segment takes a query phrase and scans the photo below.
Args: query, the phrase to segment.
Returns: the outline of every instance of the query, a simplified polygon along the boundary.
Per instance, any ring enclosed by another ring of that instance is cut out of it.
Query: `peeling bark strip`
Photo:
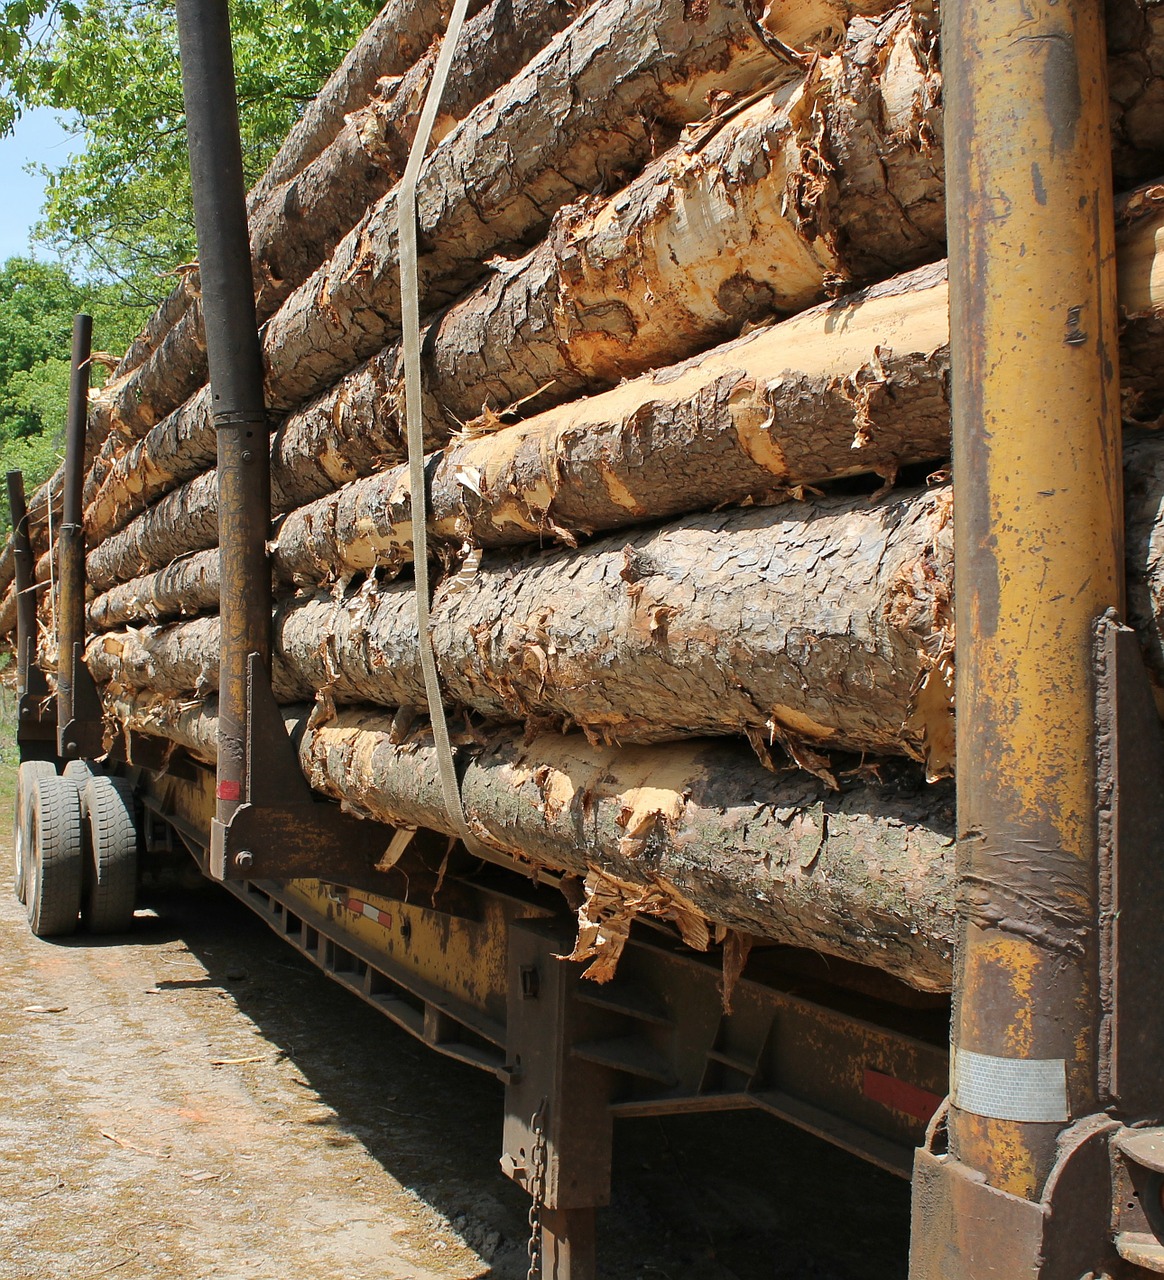
[[[596,748],[577,735],[541,735],[528,744],[500,736],[467,764],[462,785],[466,816],[476,835],[530,863],[583,876],[593,869],[628,885],[648,888],[657,914],[684,911],[747,933],[832,954],[888,972],[923,991],[950,989],[953,933],[953,791],[948,785],[926,787],[910,767],[886,766],[880,787],[849,782],[838,796],[803,773],[776,776],[760,768],[743,747],[707,742],[630,749]],[[321,727],[309,727],[300,744],[300,761],[312,787],[378,820],[453,833],[443,804],[434,749],[426,732],[401,741],[384,714],[350,711]],[[217,728],[213,706],[112,697],[108,707],[122,725],[178,741],[204,760],[213,761]]]
[[[795,756],[799,744],[929,759],[934,774],[948,770],[949,708],[944,689],[915,707],[915,694],[951,649],[952,537],[949,493],[945,490],[883,499],[877,504],[846,498],[717,513],[633,537],[599,541],[578,552],[491,558],[473,573],[446,578],[433,603],[431,635],[447,698],[491,719],[571,721],[592,736],[620,743],[665,741],[692,735],[749,733],[762,740],[787,742]],[[321,688],[335,701],[426,707],[410,582],[336,601],[327,596],[292,601],[276,610],[274,636],[283,701],[309,697]],[[98,637],[90,649],[95,678],[129,688],[180,694],[216,685],[219,646],[216,617],[173,626]]]
[[[682,0],[599,0],[499,92],[475,109],[429,156],[418,185],[423,305],[428,311],[453,300],[479,273],[489,254],[540,234],[556,209],[601,185],[615,185],[622,171],[639,167],[650,156],[659,124],[681,125],[706,113],[705,95],[751,89],[765,73],[791,79],[793,71],[763,47],[737,0],[723,0],[693,9]],[[268,323],[264,341],[270,404],[289,409],[324,388],[393,338],[398,330],[397,211],[395,189],[373,207],[338,246],[330,262],[299,288]]]
[[[873,470],[891,476],[902,462],[944,457],[948,450],[948,406],[945,395],[947,304],[944,268],[925,268],[844,302],[822,306],[770,329],[759,330],[691,361],[490,434],[451,444],[432,476],[432,529],[437,536],[496,546],[609,529],[765,494],[776,488]],[[278,574],[310,581],[372,567],[395,570],[411,556],[411,519],[406,466],[352,484],[289,515],[279,532],[275,558]],[[215,487],[203,476],[176,490],[88,555],[90,579],[97,591],[186,553],[213,546]]]

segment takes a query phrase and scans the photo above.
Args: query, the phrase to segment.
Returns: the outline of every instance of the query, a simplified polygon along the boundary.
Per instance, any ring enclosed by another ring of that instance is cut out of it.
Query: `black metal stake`
[[[83,516],[83,496],[92,332],[92,317],[79,313],[74,320],[62,506],[62,522],[58,537],[58,663],[57,700],[58,753],[65,758],[94,757],[102,752],[101,706],[84,662],[86,573]]]
[[[227,0],[179,0],[177,12],[207,351],[217,443],[221,630],[216,820],[212,829],[211,867],[214,875],[223,876],[223,829],[246,796],[247,676],[251,654],[270,670],[271,591],[266,546],[270,516],[269,444],[261,359],[252,288],[252,271]]]
[[[12,527],[17,624],[17,739],[22,760],[51,758],[55,754],[56,728],[55,703],[50,697],[46,679],[36,660],[37,632],[37,595],[34,560],[22,471],[13,470],[6,473]]]

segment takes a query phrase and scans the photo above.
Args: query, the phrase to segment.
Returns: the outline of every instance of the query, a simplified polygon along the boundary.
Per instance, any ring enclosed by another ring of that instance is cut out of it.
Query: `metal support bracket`
[[[1039,1202],[1012,1195],[986,1184],[981,1174],[942,1152],[944,1119],[932,1127],[928,1145],[917,1152],[913,1176],[910,1280],[983,1280],[1005,1276],[1007,1280],[1078,1280],[1086,1275],[1123,1276],[1110,1230],[1111,1196],[1110,1141],[1121,1125],[1102,1114],[1079,1121],[1061,1136],[1057,1161]]]
[[[210,875],[219,880],[289,879],[299,877],[322,878],[341,883],[367,878],[377,868],[393,841],[394,832],[382,823],[362,820],[325,801],[316,800],[302,773],[295,746],[273,694],[265,668],[257,654],[250,654],[247,670],[247,708],[245,738],[245,793],[238,808],[226,823],[215,819],[211,828]]]
[[[1164,879],[1160,874],[1160,842],[1164,827],[1164,737],[1136,635],[1110,612],[1097,622],[1095,658],[1101,1024],[1099,1029],[1098,1096],[1110,1112],[1077,1119],[1060,1135],[1056,1162],[1038,1201],[1011,1195],[988,1184],[981,1173],[944,1152],[941,1123],[932,1127],[926,1147],[917,1152],[914,1169],[910,1280],[972,1280],[1003,1275],[1014,1280],[1075,1280],[1086,1274],[1120,1277],[1164,1272],[1164,1130],[1135,1127],[1164,1115],[1164,1011],[1155,980],[1164,919]]]
[[[502,1170],[531,1195],[532,1258],[539,1257],[542,1280],[595,1280],[595,1207],[609,1203],[613,1126],[610,1104],[615,1072],[573,1053],[574,1045],[589,1038],[601,1012],[574,998],[584,965],[564,959],[573,947],[573,922],[556,919],[522,921],[511,930],[509,953],[507,1045],[511,1075],[506,1091]]]
[[[93,759],[104,753],[104,730],[103,709],[100,694],[85,661],[84,654],[85,645],[79,641],[74,646],[71,664],[70,718],[63,723],[57,722],[57,752],[65,759]]]

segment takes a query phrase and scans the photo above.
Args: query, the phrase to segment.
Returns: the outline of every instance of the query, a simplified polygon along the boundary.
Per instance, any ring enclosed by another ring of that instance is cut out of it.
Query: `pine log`
[[[262,206],[274,190],[292,179],[329,146],[343,128],[346,115],[364,106],[381,77],[401,76],[421,58],[445,28],[452,6],[449,0],[389,0],[302,114],[247,199],[252,212]],[[480,8],[483,0],[472,0],[469,10],[471,16]]]
[[[616,197],[584,200],[561,211],[546,241],[524,260],[504,266],[477,294],[448,311],[426,343],[430,415],[444,411],[465,422],[479,414],[486,400],[499,411],[544,389],[536,402],[541,407],[683,358],[738,332],[742,325],[817,304],[840,282],[868,281],[942,256],[945,232],[940,90],[928,26],[905,6],[877,21],[855,20],[837,54],[816,60],[804,81],[784,88],[713,124],[712,136],[694,132]],[[869,115],[860,156],[845,144],[856,102]],[[829,157],[829,178],[821,180],[821,157]]]
[[[180,318],[199,291],[199,278],[197,270],[192,267],[178,270],[179,281],[158,305],[138,335],[134,339],[111,374],[110,382],[120,380],[146,361],[162,342],[169,331]]]
[[[703,742],[625,749],[595,747],[579,736],[552,734],[528,742],[500,735],[466,763],[461,789],[470,826],[479,837],[525,862],[590,878],[624,897],[623,908],[670,917],[681,913],[775,941],[802,946],[879,968],[925,991],[949,990],[952,966],[954,851],[953,793],[948,784],[926,787],[910,767],[886,765],[880,786],[849,779],[837,795],[803,773],[772,775],[735,745]],[[421,731],[401,741],[389,716],[350,710],[323,727],[309,724],[300,742],[300,762],[313,788],[377,820],[453,833],[442,799],[431,738]],[[109,710],[122,726],[177,741],[203,760],[213,761],[217,731],[214,705],[109,696]]]
[[[626,538],[603,539],[578,552],[488,557],[474,573],[447,578],[433,602],[432,638],[448,699],[491,718],[575,723],[589,735],[620,743],[647,743],[689,736],[744,733],[786,743],[798,759],[800,745],[927,759],[932,776],[949,771],[949,701],[939,669],[951,651],[952,538],[949,491],[888,496],[875,503],[845,497],[715,513]],[[425,707],[411,581],[337,601],[325,594],[291,601],[275,611],[276,678],[283,702],[312,696],[320,689],[336,702]],[[97,637],[89,652],[94,678],[124,688],[162,693],[200,692],[217,684],[218,618]]]
[[[435,530],[446,537],[470,536],[482,545],[605,528],[743,498],[765,488],[864,469],[885,472],[909,458],[940,458],[948,448],[932,417],[934,379],[945,379],[946,301],[939,268],[927,268],[795,318],[704,357],[483,437],[454,442],[434,476]],[[364,468],[400,454],[395,417],[386,407],[396,384],[386,359],[374,361],[284,424],[272,444],[276,510],[345,478],[351,456]],[[344,488],[288,517],[279,536],[281,572],[309,581],[406,558],[409,542],[393,530],[410,516],[400,469]],[[1119,239],[1120,302],[1126,321],[1121,338],[1124,412],[1129,423],[1156,422],[1164,407],[1164,199],[1142,194]],[[692,465],[714,436],[740,435],[733,423],[746,398],[723,404],[715,379],[728,367],[767,386],[772,427],[766,434],[793,462],[748,453],[756,465],[745,477],[718,452],[710,469]],[[201,437],[192,411],[171,423],[172,457]],[[128,559],[124,576],[207,545],[187,541],[159,558]],[[797,433],[803,433],[801,450],[822,448],[826,438],[839,447],[814,467],[797,461]],[[629,503],[610,492],[604,473],[628,488]],[[150,476],[148,456],[133,455],[139,475]],[[468,477],[485,493],[482,500],[459,477]],[[110,618],[129,620],[121,603]],[[602,457],[614,437],[614,457]],[[703,406],[719,404],[719,417]]]
[[[431,472],[431,528],[436,537],[488,547],[578,537],[847,475],[874,472],[890,478],[904,462],[940,459],[948,453],[947,295],[941,266],[920,270],[867,291],[857,299],[818,307],[778,326],[760,330],[683,364],[498,431],[452,442]],[[279,529],[275,559],[278,576],[310,583],[373,568],[390,575],[411,559],[411,510],[406,467],[400,466],[349,485],[290,514]]]
[[[1108,49],[1108,86],[1111,106],[1112,154],[1116,190],[1121,190],[1164,173],[1164,40],[1164,7],[1156,0],[1105,0],[1106,33]]]
[[[248,197],[248,209],[252,214],[261,208],[274,189],[287,183],[330,144],[343,127],[345,115],[364,106],[382,76],[400,76],[417,61],[444,28],[450,7],[448,0],[389,0],[299,118]],[[159,304],[114,371],[113,379],[120,379],[147,361],[198,294],[197,272],[184,272],[180,281]]]
[[[217,472],[202,473],[190,484],[173,491],[138,517],[122,532],[98,545],[87,554],[86,563],[90,589],[98,593],[132,577],[144,568],[156,569],[193,550],[217,545]]]
[[[948,450],[948,408],[945,396],[947,307],[944,268],[926,268],[737,340],[683,364],[487,435],[459,440],[449,447],[432,476],[433,529],[437,536],[495,546],[609,529],[765,494],[777,488],[873,470],[891,476],[903,462],[944,457]],[[362,569],[396,570],[411,557],[411,518],[405,466],[348,485],[288,516],[279,532],[275,560],[280,577],[312,582]],[[214,543],[216,487],[204,475],[168,495],[88,555],[90,581],[97,591]]]
[[[838,279],[859,277],[863,265],[906,264],[940,253],[944,233],[936,74],[927,59],[925,29],[901,7],[879,23],[855,22],[841,51],[816,63],[807,78],[694,131],[612,200],[586,199],[560,213],[549,236],[530,256],[497,267],[485,285],[431,328],[428,335],[426,427],[434,445],[447,436],[451,418],[474,418],[487,400],[501,408],[537,393],[540,408],[687,356],[774,312],[793,312],[821,299]],[[402,390],[395,344],[286,421],[274,442],[275,509],[287,510],[400,456],[396,420]],[[201,395],[126,454],[90,501],[87,519],[95,537],[105,537],[150,500],[214,460],[213,430]],[[832,124],[848,124],[850,95],[863,99],[879,122],[881,233],[866,240],[858,257],[843,247],[849,220],[862,221],[872,195],[858,170],[812,186],[820,158],[839,149]],[[883,68],[892,68],[893,85],[882,88]]]
[[[377,92],[353,112],[326,148],[291,179],[273,191],[250,219],[258,318],[263,321],[325,260],[371,204],[383,197],[401,176],[440,49],[438,43],[401,75],[380,83]],[[518,72],[555,35],[575,19],[589,0],[491,0],[464,28],[447,81],[433,135],[434,146],[477,105]]]
[[[149,357],[113,388],[108,397],[108,430],[132,439],[143,435],[175,406],[196,392],[206,379],[206,359],[201,300],[194,298]]]
[[[541,236],[556,209],[601,185],[617,185],[627,169],[637,169],[650,158],[659,127],[682,125],[705,114],[707,92],[733,93],[754,88],[762,76],[794,79],[795,67],[771,54],[754,32],[738,0],[691,8],[684,0],[598,0],[504,88],[474,110],[427,158],[418,186],[422,310],[432,310],[451,301],[480,274],[488,255]],[[294,292],[267,325],[264,338],[268,402],[276,408],[291,408],[320,391],[388,342],[398,331],[397,194],[395,188],[370,209],[340,243],[330,261]]]
[[[480,270],[484,257],[541,229],[557,207],[649,158],[657,123],[684,123],[704,112],[703,97],[711,88],[732,92],[751,85],[759,75],[781,64],[754,33],[737,0],[724,0],[690,18],[683,0],[596,0],[594,23],[584,15],[501,91],[482,103],[430,158],[419,188],[423,241],[429,241],[421,275],[433,306],[451,301]],[[385,343],[395,322],[373,314],[368,306],[396,309],[398,292],[395,276],[396,207],[394,190],[378,201],[346,235],[333,261],[292,295],[310,308],[325,306],[328,356],[315,349],[309,366],[295,370],[297,356],[275,368],[272,363],[288,331],[307,323],[309,343],[323,340],[322,316],[301,315],[302,306],[293,307],[287,323],[267,329],[268,401],[275,409],[288,409],[326,386]],[[206,375],[200,309],[191,307],[153,355],[127,378],[113,408],[114,426],[129,436],[140,436],[196,390]],[[369,294],[352,276],[353,272],[377,283]]]
[[[220,595],[219,550],[214,547],[180,558],[164,569],[138,576],[109,589],[90,602],[88,608],[89,623],[95,631],[104,631],[133,622],[152,622],[195,615],[218,608]],[[0,612],[0,635],[5,634],[3,627],[4,615]],[[3,608],[8,608],[6,597]]]

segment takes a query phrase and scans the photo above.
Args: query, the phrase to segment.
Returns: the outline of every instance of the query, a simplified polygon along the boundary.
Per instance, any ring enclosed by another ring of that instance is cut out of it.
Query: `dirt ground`
[[[526,1198],[498,1171],[503,1091],[494,1080],[428,1051],[313,969],[243,906],[217,888],[154,894],[140,910],[131,936],[104,942],[34,940],[11,890],[10,817],[13,770],[0,771],[0,1090],[0,1280],[94,1280],[98,1277],[248,1280],[517,1280],[525,1275]],[[773,1120],[752,1113],[620,1122],[617,1128],[613,1204],[599,1215],[600,1271],[605,1280],[888,1280],[907,1274],[908,1186]]]

